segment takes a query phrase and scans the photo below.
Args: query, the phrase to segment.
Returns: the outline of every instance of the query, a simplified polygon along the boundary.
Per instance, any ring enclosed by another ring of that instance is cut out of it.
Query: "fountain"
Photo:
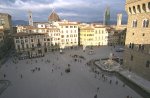
[[[113,53],[110,53],[109,58],[109,59],[104,61],[103,63],[105,68],[108,69],[112,69],[113,66],[114,68],[115,63],[114,65],[113,57]]]

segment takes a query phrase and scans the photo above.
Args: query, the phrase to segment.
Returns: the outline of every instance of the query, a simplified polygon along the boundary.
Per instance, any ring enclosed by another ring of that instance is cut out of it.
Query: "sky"
[[[33,15],[33,21],[47,21],[48,19],[48,17],[53,9],[54,9],[56,13],[60,16],[61,19],[64,19],[72,21],[89,22],[91,22],[102,21],[103,19],[105,9],[109,6],[110,7],[111,21],[116,21],[118,12],[123,14],[123,21],[126,21],[127,19],[127,15],[125,11],[125,0],[0,0],[0,13],[8,13],[11,15],[13,20],[28,20],[28,10],[31,10]]]

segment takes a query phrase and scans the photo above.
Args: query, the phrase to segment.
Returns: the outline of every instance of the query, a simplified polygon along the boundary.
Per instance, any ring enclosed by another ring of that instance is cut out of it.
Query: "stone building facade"
[[[11,17],[9,14],[5,13],[0,13],[0,63],[3,62],[4,58],[9,52],[11,50],[13,42],[12,44],[12,40],[10,36],[13,32],[12,28]]]
[[[22,53],[20,54],[24,57],[30,58],[44,56],[46,52],[51,51],[51,41],[47,34],[35,33],[30,34],[28,33],[17,33],[12,35],[14,39],[15,47],[15,48],[17,52],[18,53]]]
[[[126,41],[125,43],[126,47],[124,55],[124,66],[129,69],[129,70],[134,72],[148,80],[150,80],[150,22],[150,1],[148,0],[126,0],[126,11],[128,15],[128,21],[127,28]]]
[[[10,30],[11,33],[12,31],[12,26],[11,15],[10,15],[6,13],[0,13],[0,25],[3,25],[5,31],[6,30]]]
[[[80,28],[80,45],[87,46],[99,46],[108,45],[108,33],[106,27],[103,25],[98,25],[92,24],[88,26],[84,26]]]

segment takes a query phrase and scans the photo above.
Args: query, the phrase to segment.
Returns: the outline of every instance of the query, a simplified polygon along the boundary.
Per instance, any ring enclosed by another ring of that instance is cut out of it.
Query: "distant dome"
[[[54,11],[52,11],[52,12],[48,18],[48,21],[51,22],[56,21],[60,21],[59,15],[56,15],[58,14]]]

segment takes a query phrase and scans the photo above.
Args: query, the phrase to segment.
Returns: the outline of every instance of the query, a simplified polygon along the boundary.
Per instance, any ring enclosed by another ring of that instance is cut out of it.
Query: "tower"
[[[104,14],[104,19],[103,24],[105,25],[109,25],[110,23],[110,9],[111,8],[107,7]]]
[[[33,21],[32,17],[32,13],[29,9],[28,13],[29,17],[28,15],[29,23],[30,24],[28,25],[33,26]]]
[[[122,14],[117,14],[117,26],[120,26],[122,23]]]

